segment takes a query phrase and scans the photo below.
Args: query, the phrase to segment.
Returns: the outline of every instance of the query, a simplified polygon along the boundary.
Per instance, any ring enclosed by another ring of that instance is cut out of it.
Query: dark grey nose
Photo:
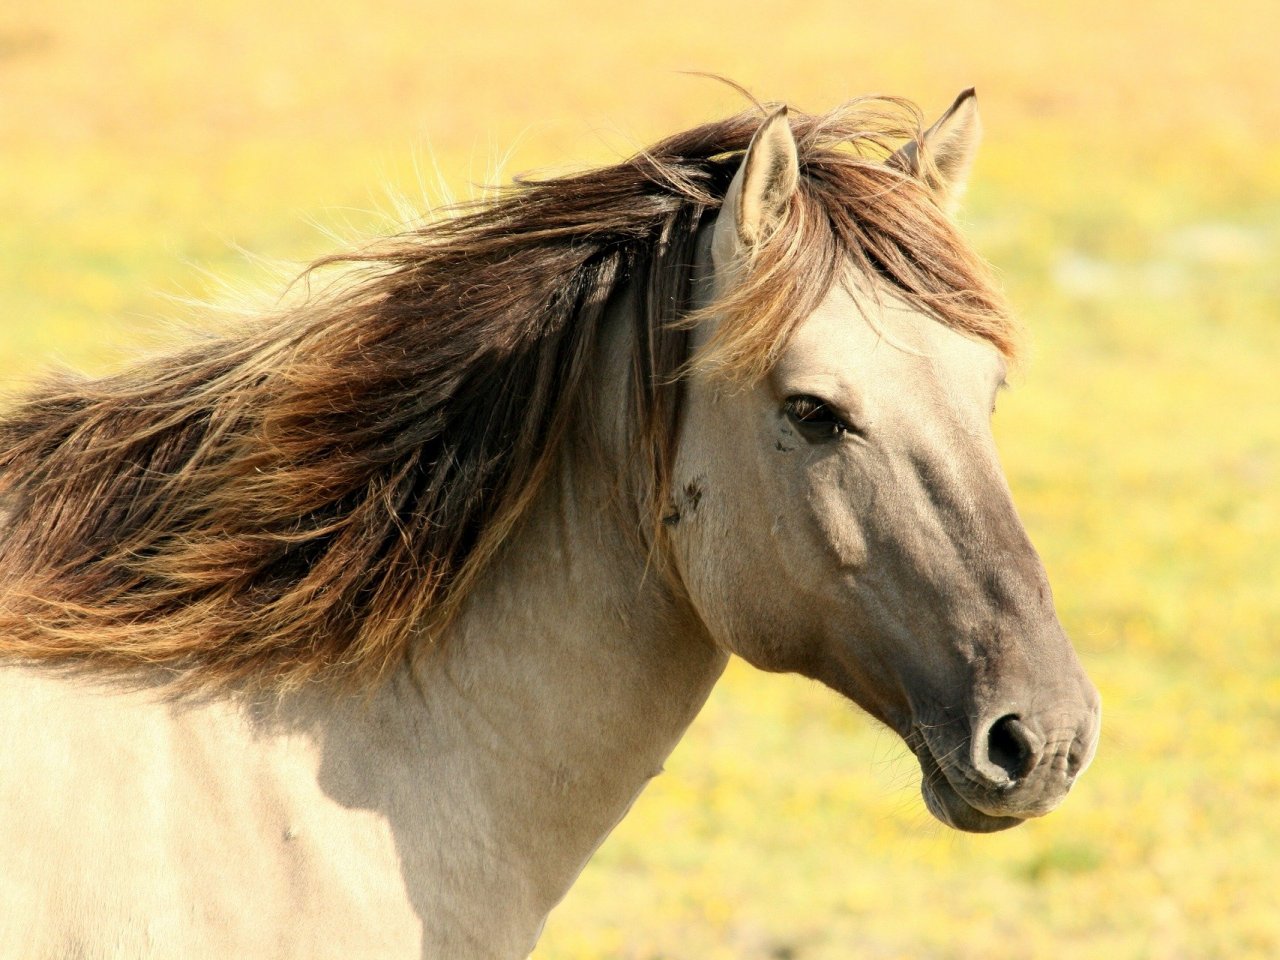
[[[1038,731],[1029,726],[1016,714],[1005,714],[984,725],[980,725],[974,732],[972,763],[974,768],[991,786],[1004,787],[1014,785],[1028,776],[1037,767],[1043,752],[1044,740]]]

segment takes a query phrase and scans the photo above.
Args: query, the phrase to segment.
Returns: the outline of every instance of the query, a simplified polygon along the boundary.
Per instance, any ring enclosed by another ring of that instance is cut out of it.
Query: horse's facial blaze
[[[1092,756],[1099,726],[1099,702],[1057,620],[1044,570],[1017,517],[997,459],[989,421],[1005,365],[995,349],[898,305],[886,289],[875,299],[840,287],[795,331],[769,378],[749,390],[727,390],[706,381],[691,381],[674,481],[677,489],[695,482],[703,496],[672,533],[679,569],[693,602],[715,641],[765,670],[798,672],[827,683],[900,733],[920,760],[926,804],[939,819],[961,830],[1001,830],[1056,807]]]

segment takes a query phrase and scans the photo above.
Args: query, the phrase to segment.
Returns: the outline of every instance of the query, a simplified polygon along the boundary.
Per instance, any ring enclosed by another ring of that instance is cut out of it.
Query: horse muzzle
[[[906,739],[922,766],[922,795],[930,812],[947,825],[970,832],[992,832],[1013,827],[1027,819],[1045,815],[1058,806],[1094,757],[1100,729],[1101,705],[1097,691],[1089,686],[1082,704],[1045,711],[989,710],[972,722],[915,723]]]

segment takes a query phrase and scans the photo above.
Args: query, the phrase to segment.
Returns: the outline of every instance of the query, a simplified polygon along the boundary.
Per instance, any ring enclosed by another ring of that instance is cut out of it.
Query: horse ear
[[[918,138],[905,144],[888,159],[888,164],[921,181],[935,194],[941,206],[949,212],[954,212],[965,189],[981,138],[982,128],[974,88],[962,92],[948,110]]]
[[[745,156],[728,189],[717,226],[717,246],[724,253],[755,249],[780,224],[799,183],[799,167],[797,147],[787,117],[787,108],[783,106],[768,116],[752,138]],[[733,225],[732,236],[726,228]]]

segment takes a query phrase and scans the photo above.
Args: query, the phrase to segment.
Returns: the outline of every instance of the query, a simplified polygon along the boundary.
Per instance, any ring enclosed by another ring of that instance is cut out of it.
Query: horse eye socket
[[[808,395],[798,395],[787,398],[784,404],[784,410],[788,418],[806,438],[813,440],[834,438],[850,431],[850,427],[827,403],[816,397]]]

